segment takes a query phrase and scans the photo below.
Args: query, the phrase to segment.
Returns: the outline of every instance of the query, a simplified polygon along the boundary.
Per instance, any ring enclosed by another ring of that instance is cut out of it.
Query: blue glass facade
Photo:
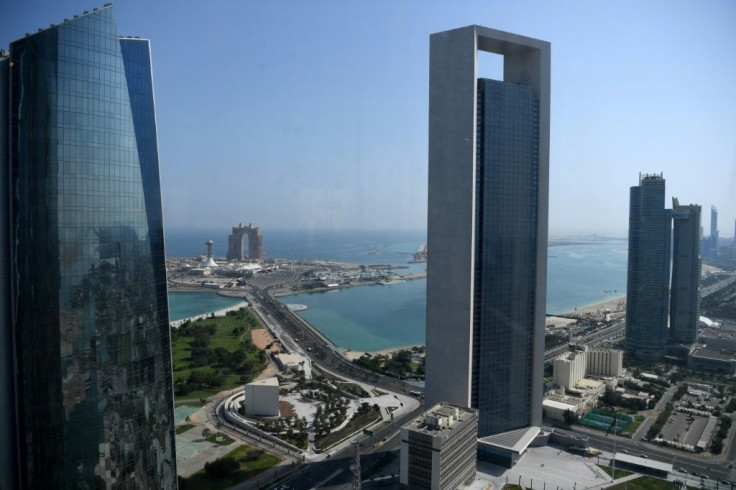
[[[538,104],[532,89],[527,86],[480,78],[478,82],[477,113],[476,213],[475,272],[474,279],[472,406],[479,409],[479,437],[527,427],[532,419],[533,391],[541,388],[540,380],[534,379],[535,316],[538,188]]]
[[[662,356],[666,345],[669,303],[671,228],[671,210],[665,209],[665,181],[661,175],[642,175],[638,186],[630,188],[629,244],[627,288],[626,347],[628,354],[639,360],[656,360]]]
[[[670,303],[670,319],[669,342],[676,344],[689,344],[695,341],[700,313],[700,293],[699,288],[701,272],[701,265],[699,232],[701,220],[701,207],[697,205],[681,205],[674,199],[672,214],[674,227],[673,238],[673,258]]]
[[[17,375],[14,386],[17,409],[18,484],[29,488],[172,488],[176,486],[170,344],[151,64],[148,41],[119,39],[110,6],[11,43],[9,67],[9,123],[10,203],[11,319]]]

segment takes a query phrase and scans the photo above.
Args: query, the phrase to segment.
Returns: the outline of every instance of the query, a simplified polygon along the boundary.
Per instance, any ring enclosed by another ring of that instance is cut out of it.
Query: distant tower
[[[630,188],[629,243],[627,289],[626,346],[628,354],[639,360],[655,360],[663,355],[667,334],[670,276],[671,211],[665,208],[665,181],[661,174],[640,174],[638,185]]]
[[[248,259],[253,260],[262,260],[266,258],[263,249],[263,237],[261,233],[260,227],[253,227],[250,222],[247,228],[240,223],[238,227],[233,227],[231,235],[228,238],[228,247],[227,260],[237,260],[241,261],[245,259],[243,243],[246,233],[248,237]]]
[[[718,209],[713,205],[711,205],[710,237],[709,245],[708,255],[712,257],[717,257],[718,253]]]
[[[217,265],[213,258],[212,251],[212,247],[214,242],[211,239],[204,243],[207,245],[207,257],[206,261],[205,266],[210,267],[217,267]]]
[[[674,225],[673,244],[673,258],[670,303],[670,326],[669,335],[671,343],[691,343],[695,340],[700,310],[700,299],[699,286],[701,270],[700,243],[698,236],[700,225],[701,207],[697,205],[680,205],[677,199],[673,197],[673,205],[672,216]]]

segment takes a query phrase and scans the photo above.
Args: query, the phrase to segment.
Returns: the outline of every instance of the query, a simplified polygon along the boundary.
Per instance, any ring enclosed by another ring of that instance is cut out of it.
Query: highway
[[[368,383],[387,391],[407,394],[411,392],[422,393],[423,389],[403,381],[366,370],[352,364],[328,346],[323,338],[306,325],[282,304],[270,297],[267,292],[252,288],[253,309],[277,337],[287,350],[299,352],[309,357],[312,364],[350,380]],[[351,465],[355,454],[355,447],[350,445],[322,460],[309,462],[293,473],[270,484],[273,488],[285,484],[290,488],[296,489],[349,487],[352,481]],[[421,413],[423,409],[422,396],[415,396],[419,403],[417,408],[376,429],[372,436],[364,435],[359,437],[361,448],[361,468],[364,470],[380,462],[387,452],[396,449],[399,444],[400,427]],[[207,408],[207,418],[220,429],[243,438],[287,458],[293,459],[278,448],[267,445],[225,421],[221,414],[216,412],[220,397]]]

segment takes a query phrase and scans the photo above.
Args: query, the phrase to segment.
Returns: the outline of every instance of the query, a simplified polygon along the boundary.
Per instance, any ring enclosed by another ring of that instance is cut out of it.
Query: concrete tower
[[[479,436],[487,436],[541,425],[547,244],[550,78],[550,43],[479,26],[471,26],[431,35],[430,44],[428,249],[432,251],[428,264],[427,307],[426,407],[444,402],[479,409]],[[497,53],[504,56],[504,81],[477,79],[477,51]]]

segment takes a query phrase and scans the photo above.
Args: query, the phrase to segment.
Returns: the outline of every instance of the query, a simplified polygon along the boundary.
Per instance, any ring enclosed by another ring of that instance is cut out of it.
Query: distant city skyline
[[[474,23],[550,41],[553,47],[550,167],[550,236],[596,233],[600,235],[627,236],[628,202],[621,190],[629,187],[632,174],[664,172],[667,177],[667,198],[688,195],[687,203],[718,207],[721,238],[731,238],[736,217],[736,90],[736,64],[723,61],[731,59],[730,47],[736,45],[736,5],[732,2],[618,2],[614,4],[566,4],[539,2],[376,2],[357,4],[330,2],[160,2],[145,4],[122,1],[114,3],[123,35],[136,35],[151,39],[159,133],[164,221],[167,228],[228,228],[240,222],[257,222],[265,232],[275,229],[426,229],[427,210],[428,34]],[[10,0],[0,16],[0,48],[25,34],[104,3],[84,1]],[[481,56],[479,75],[497,79],[498,63],[492,55]],[[710,229],[709,216],[703,216],[703,227]]]

